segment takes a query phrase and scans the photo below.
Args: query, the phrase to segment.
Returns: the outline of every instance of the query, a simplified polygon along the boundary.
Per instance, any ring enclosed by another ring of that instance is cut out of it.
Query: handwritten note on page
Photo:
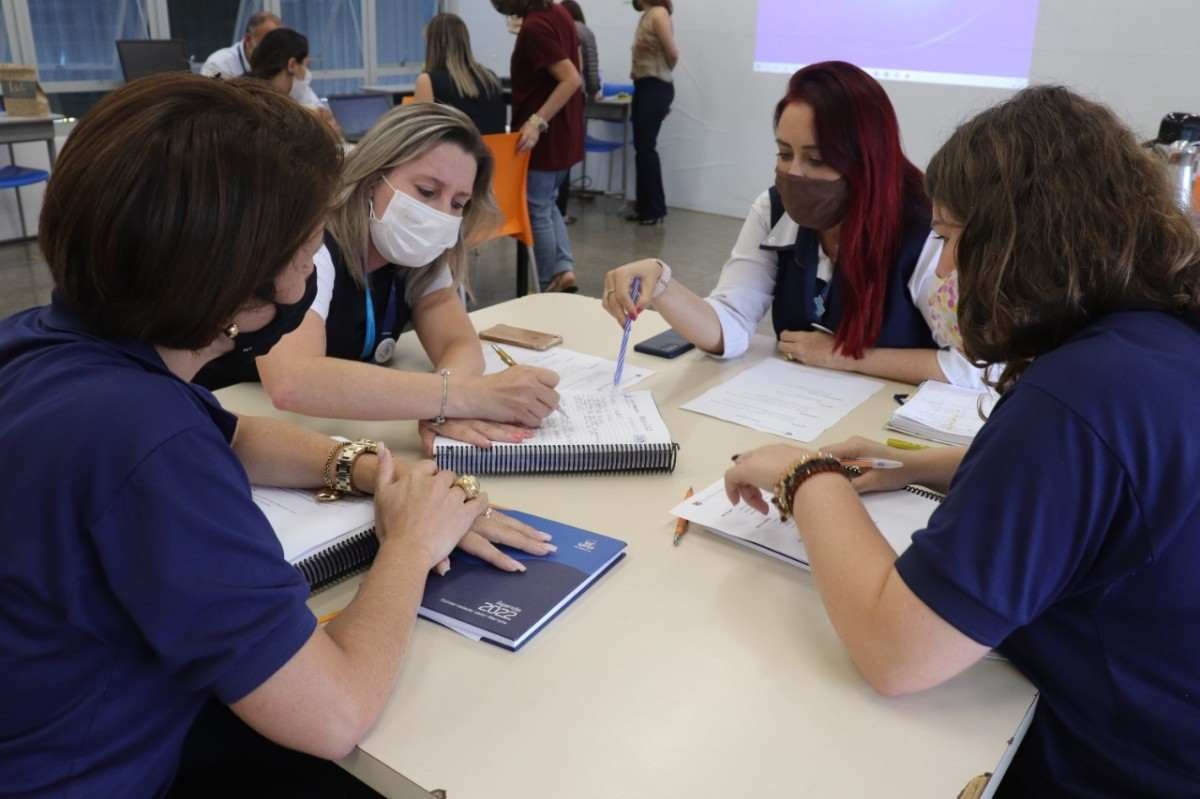
[[[683,409],[710,416],[761,431],[800,441],[812,441],[884,386],[880,381],[800,365],[777,358],[770,358],[748,369],[683,405]]]
[[[671,436],[658,410],[650,391],[621,392],[610,385],[604,389],[592,392],[571,391],[560,394],[560,412],[551,413],[530,438],[519,444],[495,443],[492,449],[518,448],[538,446],[625,445],[671,444]],[[471,447],[472,445],[439,436],[435,441],[435,448]]]
[[[577,391],[596,391],[611,387],[616,366],[614,361],[559,347],[541,351],[507,345],[503,345],[504,350],[509,353],[518,364],[548,369],[559,373],[560,381],[557,387],[558,392]],[[639,367],[627,362],[624,370],[620,388],[628,388],[653,374],[653,370]],[[489,343],[484,342],[485,374],[493,374],[503,371],[506,367]]]

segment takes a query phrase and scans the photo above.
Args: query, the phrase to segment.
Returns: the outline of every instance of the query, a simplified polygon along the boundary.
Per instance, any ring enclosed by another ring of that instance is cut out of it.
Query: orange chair
[[[494,162],[493,191],[503,218],[502,225],[486,236],[480,243],[503,237],[511,237],[517,240],[517,262],[516,291],[518,297],[529,293],[531,265],[530,250],[533,244],[533,235],[527,200],[527,179],[531,155],[529,151],[518,153],[517,146],[520,137],[519,133],[484,135],[483,139],[491,151]],[[535,276],[533,285],[535,292],[539,284]]]
[[[415,95],[409,95],[402,97],[401,104],[405,106],[412,104],[416,102]]]

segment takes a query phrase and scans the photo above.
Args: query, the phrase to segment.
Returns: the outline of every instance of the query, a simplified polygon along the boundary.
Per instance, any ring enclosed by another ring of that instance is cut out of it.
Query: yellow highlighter
[[[886,441],[886,445],[890,447],[905,450],[922,450],[927,448],[926,446],[905,440],[896,438],[888,438]]]

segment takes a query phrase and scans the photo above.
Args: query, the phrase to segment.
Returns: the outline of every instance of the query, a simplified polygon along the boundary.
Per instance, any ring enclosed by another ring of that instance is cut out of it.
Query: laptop
[[[342,130],[347,142],[356,143],[361,140],[376,121],[392,108],[392,97],[387,94],[357,94],[355,95],[336,95],[327,97],[329,108]]]
[[[150,40],[146,38],[136,40],[116,40],[116,45],[125,81],[130,82],[145,76],[166,72],[189,72],[191,68],[184,40],[180,39]]]

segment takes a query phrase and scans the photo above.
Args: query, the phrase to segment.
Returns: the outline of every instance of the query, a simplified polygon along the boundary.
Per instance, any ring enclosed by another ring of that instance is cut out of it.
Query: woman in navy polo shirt
[[[671,277],[669,266],[658,260],[638,261],[610,271],[605,279],[604,306],[621,323],[652,303],[676,331],[705,351],[723,358],[743,355],[760,320],[770,309],[781,355],[818,366],[858,370],[911,382],[942,377],[929,324],[914,305],[908,285],[928,240],[931,215],[920,172],[904,155],[894,109],[880,84],[856,66],[843,62],[823,62],[801,69],[791,79],[787,95],[776,106],[774,120],[778,149],[775,186],[757,198],[713,293],[705,300]],[[636,304],[631,295],[633,278],[641,278],[641,291]]]
[[[926,689],[946,681],[995,648],[1026,674],[1041,692],[1035,718],[1000,786],[1000,796],[1194,796],[1200,793],[1200,615],[1196,576],[1200,571],[1200,428],[1195,421],[1200,382],[1200,238],[1177,206],[1160,168],[1111,111],[1058,86],[1029,89],[961,126],[929,166],[928,185],[960,283],[959,324],[968,356],[988,364],[1007,364],[998,382],[1003,397],[969,449],[901,453],[857,440],[831,449],[834,456],[888,452],[908,465],[899,473],[869,473],[856,481],[860,490],[883,490],[915,482],[948,491],[947,498],[899,559],[878,533],[835,461],[788,446],[768,447],[740,458],[725,478],[729,493],[763,509],[759,488],[771,488],[792,512],[812,560],[814,577],[835,628],[865,678],[889,696]]]
[[[0,792],[23,796],[160,796],[172,786],[189,729],[205,705],[216,701],[274,744],[329,759],[345,755],[375,721],[397,674],[429,569],[442,561],[485,509],[485,497],[469,501],[453,476],[426,463],[400,468],[369,442],[340,443],[282,422],[234,416],[189,380],[208,361],[238,346],[265,353],[289,323],[277,309],[302,302],[338,170],[340,149],[320,120],[258,81],[225,82],[173,73],[140,80],[109,94],[78,123],[55,165],[39,222],[39,242],[56,283],[52,303],[0,321],[0,445],[14,468],[0,487],[0,668],[6,691],[0,722]],[[320,629],[305,603],[309,591],[251,497],[250,484],[319,488],[334,452],[338,487],[375,491],[380,553],[359,595],[334,622]],[[295,754],[283,771],[260,775],[288,795],[306,795],[340,774],[334,766]],[[213,771],[246,792],[245,775]],[[344,785],[324,795],[349,795]]]

